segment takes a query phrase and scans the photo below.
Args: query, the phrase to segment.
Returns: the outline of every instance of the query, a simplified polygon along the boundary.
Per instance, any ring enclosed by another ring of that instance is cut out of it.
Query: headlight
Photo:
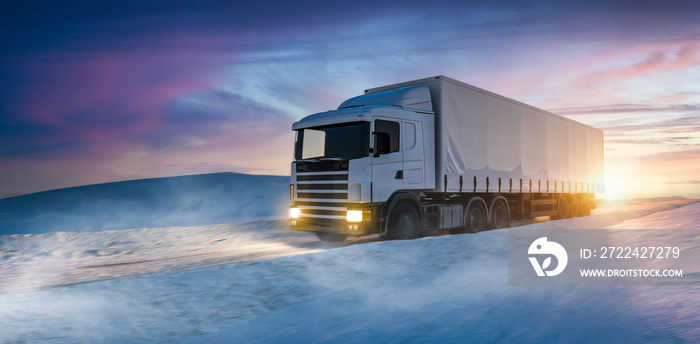
[[[294,207],[289,209],[289,217],[292,219],[298,219],[300,216],[300,212],[299,208],[296,208]]]
[[[346,220],[349,222],[361,222],[363,219],[363,211],[359,210],[348,210],[346,214]]]

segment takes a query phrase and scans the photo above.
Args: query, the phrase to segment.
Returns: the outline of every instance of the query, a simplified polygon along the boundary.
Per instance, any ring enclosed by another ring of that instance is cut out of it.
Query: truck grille
[[[300,201],[319,201],[342,202],[347,202],[348,186],[348,171],[334,171],[332,172],[313,172],[297,173],[297,196]]]
[[[348,196],[348,171],[326,171],[324,172],[297,172],[297,205],[300,210],[300,217],[313,218],[336,219],[344,220],[346,215]]]

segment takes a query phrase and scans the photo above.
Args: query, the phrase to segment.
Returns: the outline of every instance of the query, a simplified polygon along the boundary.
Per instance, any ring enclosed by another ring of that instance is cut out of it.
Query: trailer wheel
[[[569,199],[570,205],[571,216],[569,217],[578,217],[582,216],[580,203],[578,197],[574,194],[575,195],[570,195]]]
[[[580,205],[581,211],[581,216],[587,216],[591,214],[591,210],[590,203],[589,199],[587,195],[580,195],[579,198]]]
[[[552,219],[566,219],[571,218],[571,209],[569,204],[568,199],[566,196],[562,195],[559,199],[559,201],[557,207],[557,214],[554,216],[552,216]]]
[[[418,237],[419,229],[419,217],[415,207],[406,202],[400,203],[392,210],[387,223],[385,232],[380,234],[382,240],[400,239],[399,240],[413,239]]]
[[[469,205],[465,215],[465,226],[466,232],[470,233],[474,233],[482,231],[486,229],[487,221],[487,214],[485,206],[483,201],[472,201]]]
[[[508,228],[510,224],[510,219],[508,205],[505,201],[501,200],[496,200],[491,209],[490,214],[490,228],[495,229]]]
[[[341,242],[345,240],[346,239],[348,235],[340,233],[324,232],[316,232],[317,237],[323,241],[332,242]]]

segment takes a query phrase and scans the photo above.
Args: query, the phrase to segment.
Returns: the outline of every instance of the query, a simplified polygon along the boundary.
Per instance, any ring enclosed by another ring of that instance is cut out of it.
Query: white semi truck
[[[563,218],[589,215],[594,194],[603,191],[603,134],[600,130],[444,76],[438,76],[365,90],[365,94],[346,100],[337,109],[308,116],[292,125],[296,135],[295,154],[291,170],[290,197],[294,203],[290,211],[291,229],[316,232],[322,240],[341,241],[348,237],[379,233],[383,239],[408,239],[449,231],[455,233],[509,227],[511,220],[544,216]]]

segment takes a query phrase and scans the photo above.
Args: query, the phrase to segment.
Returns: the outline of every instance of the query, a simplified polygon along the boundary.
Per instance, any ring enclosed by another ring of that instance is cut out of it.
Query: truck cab
[[[295,132],[295,150],[291,173],[290,197],[294,202],[290,212],[291,229],[316,232],[322,240],[341,240],[348,236],[359,236],[381,232],[388,200],[398,193],[416,191],[435,188],[434,114],[429,89],[424,86],[412,86],[394,90],[356,97],[343,102],[338,109],[308,116],[293,124],[292,128]]]

